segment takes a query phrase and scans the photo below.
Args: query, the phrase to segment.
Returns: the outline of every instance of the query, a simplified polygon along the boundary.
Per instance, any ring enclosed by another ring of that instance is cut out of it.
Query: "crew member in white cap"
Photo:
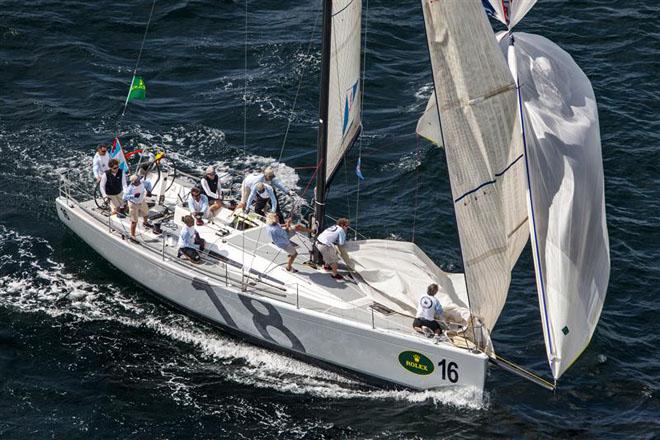
[[[220,184],[218,175],[217,175],[213,166],[208,166],[205,173],[200,182],[203,193],[208,199],[209,205],[213,205],[217,201],[222,202],[222,192]]]
[[[129,184],[124,192],[123,199],[128,202],[129,208],[129,212],[131,223],[130,231],[132,239],[136,240],[136,230],[139,218],[143,218],[143,224],[145,228],[151,228],[151,226],[148,222],[148,206],[146,201],[146,197],[151,195],[152,185],[148,180],[142,181],[143,180],[135,174],[130,177],[130,186]]]

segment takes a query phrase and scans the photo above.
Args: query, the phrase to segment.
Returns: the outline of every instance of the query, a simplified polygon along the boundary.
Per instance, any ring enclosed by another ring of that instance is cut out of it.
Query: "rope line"
[[[145,44],[146,39],[155,8],[156,0],[153,0],[147,23],[145,29],[142,40],[138,55],[135,66],[133,72],[131,83],[127,94],[121,114],[117,121],[116,128],[116,133],[115,137],[117,137],[119,131],[121,120],[125,114],[129,100],[130,94],[139,65]]]
[[[281,150],[278,157],[278,162],[282,162],[281,161],[284,151],[286,144],[289,132],[295,113],[297,102],[301,89],[305,72],[305,68],[302,68],[300,74],[297,90],[295,95],[287,125],[283,139]],[[311,35],[309,40],[307,49],[305,55],[305,59],[308,59],[311,50],[318,25],[319,18],[322,14],[322,10],[319,10],[319,13],[317,13]],[[298,49],[302,48],[302,41]]]

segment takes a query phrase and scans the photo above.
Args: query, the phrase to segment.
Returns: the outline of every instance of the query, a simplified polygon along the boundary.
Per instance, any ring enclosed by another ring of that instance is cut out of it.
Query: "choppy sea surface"
[[[123,438],[127,439],[222,438],[375,438],[657,438],[660,434],[660,337],[658,331],[660,280],[660,24],[660,3],[646,0],[540,0],[517,29],[547,36],[569,52],[592,80],[599,105],[612,266],[610,285],[601,320],[588,349],[561,381],[554,395],[497,369],[491,369],[483,396],[469,389],[426,392],[377,388],[356,379],[249,344],[189,318],[154,300],[143,288],[123,276],[58,221],[54,207],[58,171],[70,168],[87,175],[95,145],[112,139],[151,5],[151,1],[0,1],[0,438]],[[120,129],[125,145],[163,145],[182,168],[197,172],[210,163],[234,174],[278,160],[287,124],[291,123],[279,170],[287,183],[301,191],[310,179],[315,158],[320,59],[319,2],[248,1],[248,35],[243,1],[158,0],[139,69],[147,84],[148,100],[130,104]],[[357,149],[351,151],[330,192],[329,214],[351,216],[362,234],[379,238],[413,239],[445,270],[462,269],[443,151],[416,140],[415,125],[431,92],[431,75],[419,1],[369,0],[362,170],[366,178],[358,187],[354,171]],[[529,249],[516,267],[508,303],[493,335],[499,353],[548,376]],[[245,122],[243,113],[245,87],[247,100]]]

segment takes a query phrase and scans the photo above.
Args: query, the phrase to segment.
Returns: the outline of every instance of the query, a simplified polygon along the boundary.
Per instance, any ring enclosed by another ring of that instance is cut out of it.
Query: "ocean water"
[[[134,66],[151,1],[6,1],[0,2],[0,438],[147,438],[151,439],[392,438],[657,438],[660,434],[660,338],[658,334],[660,279],[660,84],[660,2],[644,0],[540,0],[517,29],[546,36],[568,50],[592,81],[599,105],[612,266],[611,279],[601,321],[587,350],[551,393],[496,369],[491,369],[483,395],[472,390],[418,391],[376,388],[360,380],[251,345],[191,319],[155,301],[145,290],[120,274],[58,221],[54,207],[58,170],[77,169],[84,180],[96,145],[111,140]],[[148,100],[130,104],[120,128],[125,145],[163,145],[182,168],[195,172],[212,163],[233,174],[282,159],[278,169],[286,182],[301,191],[307,186],[315,159],[320,43],[318,24],[320,2],[248,1],[248,35],[243,1],[158,0],[139,69],[147,84]],[[443,151],[418,141],[413,130],[431,92],[431,76],[419,1],[369,0],[362,170],[366,178],[358,187],[353,170],[358,152],[356,147],[337,176],[329,200],[329,215],[349,215],[365,236],[415,240],[444,270],[462,269]],[[498,352],[548,377],[530,255],[526,250],[515,270],[509,301],[493,335]],[[284,149],[283,140],[289,120],[291,124]]]

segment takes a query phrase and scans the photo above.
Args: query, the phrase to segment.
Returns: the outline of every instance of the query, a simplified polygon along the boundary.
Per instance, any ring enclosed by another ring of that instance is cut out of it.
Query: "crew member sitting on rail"
[[[272,167],[267,167],[261,172],[255,172],[246,176],[243,181],[241,187],[241,200],[237,207],[238,208],[245,208],[250,205],[247,202],[250,195],[255,185],[261,182],[272,186],[275,196],[277,197],[276,189],[288,195],[293,196],[295,193],[284,185],[281,182],[275,175],[275,173]]]
[[[205,174],[202,178],[200,183],[204,194],[208,199],[208,203],[212,206],[217,200],[220,204],[222,201],[222,196],[221,187],[219,183],[219,178],[215,171],[214,166],[208,166]]]
[[[139,218],[143,218],[143,226],[146,228],[151,228],[151,226],[148,222],[148,206],[146,201],[146,197],[151,195],[152,185],[148,180],[142,181],[142,179],[136,175],[132,175],[129,179],[131,184],[127,186],[124,192],[123,199],[128,202],[131,225],[130,229],[131,237],[134,241],[136,238],[136,230]]]
[[[201,260],[198,250],[204,251],[205,242],[198,234],[194,227],[195,221],[191,215],[186,215],[183,219],[184,225],[180,232],[178,242],[178,252],[177,257],[184,256],[194,263],[199,263]]]
[[[266,215],[267,231],[273,243],[279,248],[287,252],[288,258],[286,270],[292,272],[299,272],[291,266],[292,265],[297,255],[297,251],[294,244],[291,242],[290,238],[294,236],[296,232],[309,232],[309,229],[299,224],[295,225],[291,225],[291,219],[287,220],[283,228],[279,223],[278,214],[271,212]]]
[[[97,150],[93,158],[92,165],[92,171],[97,183],[100,183],[103,173],[108,170],[109,166],[109,156],[107,153],[108,145],[100,145]]]
[[[121,196],[127,185],[126,176],[122,169],[119,166],[118,160],[114,159],[110,159],[108,163],[109,169],[103,173],[99,184],[99,188],[102,196],[112,209],[111,215],[116,215],[121,218],[126,217],[122,211],[124,208],[125,202]]]
[[[203,218],[209,219],[214,217],[216,213],[221,207],[220,203],[216,201],[211,205],[209,207],[209,201],[205,194],[201,194],[201,190],[197,187],[193,187],[191,190],[187,201],[189,210],[192,216],[196,219],[197,225],[203,225]]]
[[[439,336],[442,331],[440,324],[435,319],[443,314],[443,310],[441,304],[435,296],[438,291],[438,285],[433,283],[428,286],[426,295],[424,295],[420,298],[417,310],[416,317],[413,322],[413,328],[418,332],[422,333],[428,337],[432,337],[434,335]]]
[[[332,270],[332,278],[339,280],[343,280],[343,276],[337,272],[339,258],[335,246],[336,245],[340,247],[344,246],[346,239],[346,231],[348,230],[350,222],[347,218],[339,218],[334,226],[332,226],[326,229],[318,236],[317,241],[318,241],[317,248],[321,254],[325,263],[323,267],[327,270]]]
[[[276,213],[280,222],[283,222],[283,216],[279,208],[277,198],[271,186],[261,182],[254,185],[247,201],[247,205],[244,212],[248,213],[251,209],[254,201],[254,212],[265,217],[265,209],[269,201],[270,203],[270,212]]]

